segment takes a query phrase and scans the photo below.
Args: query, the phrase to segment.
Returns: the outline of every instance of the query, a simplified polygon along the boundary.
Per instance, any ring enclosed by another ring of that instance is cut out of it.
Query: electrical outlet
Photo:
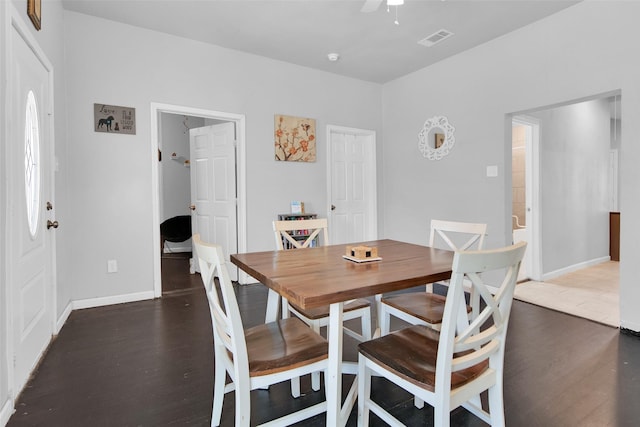
[[[107,272],[110,273],[115,273],[118,271],[117,260],[108,260],[107,263]]]

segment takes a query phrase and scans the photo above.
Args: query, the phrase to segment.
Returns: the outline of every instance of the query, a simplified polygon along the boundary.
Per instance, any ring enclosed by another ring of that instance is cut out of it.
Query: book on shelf
[[[292,201],[291,204],[291,213],[294,214],[303,214],[304,212],[304,202],[298,201]]]

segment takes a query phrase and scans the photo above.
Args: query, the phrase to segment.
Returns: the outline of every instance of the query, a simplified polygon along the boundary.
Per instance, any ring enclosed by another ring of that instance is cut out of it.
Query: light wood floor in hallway
[[[520,300],[616,327],[620,327],[619,300],[619,262],[609,261],[557,277],[547,282],[528,281],[520,284],[516,287],[515,298]]]

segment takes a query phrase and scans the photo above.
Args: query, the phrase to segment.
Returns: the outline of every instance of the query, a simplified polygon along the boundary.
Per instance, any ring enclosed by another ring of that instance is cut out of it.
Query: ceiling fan
[[[362,8],[361,7],[361,12],[368,13],[373,12],[377,10],[384,0],[366,0]],[[404,4],[404,0],[386,0],[387,7],[392,6],[396,6]]]

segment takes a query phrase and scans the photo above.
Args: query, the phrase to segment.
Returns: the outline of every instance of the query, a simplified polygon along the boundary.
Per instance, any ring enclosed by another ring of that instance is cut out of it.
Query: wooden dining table
[[[393,240],[386,239],[365,242],[281,251],[268,251],[230,255],[231,262],[258,281],[270,289],[267,316],[268,321],[276,321],[278,294],[304,309],[330,305],[330,318],[328,327],[329,345],[329,365],[325,380],[326,384],[327,411],[326,426],[344,426],[356,400],[356,379],[343,404],[341,394],[343,373],[357,374],[357,366],[352,363],[343,363],[342,357],[343,345],[342,323],[343,317],[343,303],[352,299],[376,296],[378,303],[382,294],[448,279],[450,279],[454,252]],[[344,258],[348,246],[361,246],[376,247],[379,261],[355,262]]]

